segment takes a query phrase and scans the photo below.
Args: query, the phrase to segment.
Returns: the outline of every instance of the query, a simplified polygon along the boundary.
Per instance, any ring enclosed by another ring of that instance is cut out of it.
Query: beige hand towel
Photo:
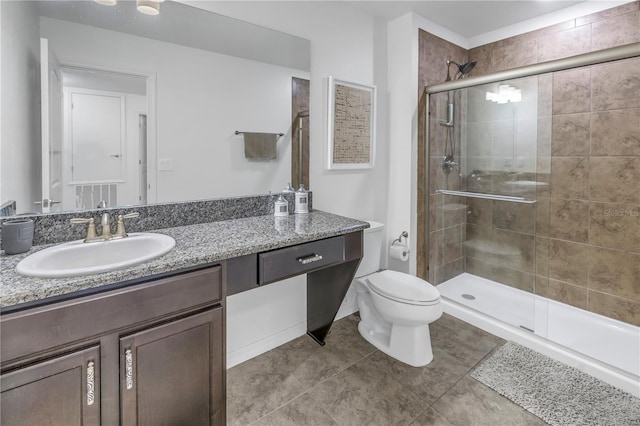
[[[244,150],[246,159],[267,160],[273,160],[277,159],[277,144],[278,134],[272,133],[258,133],[244,132]]]

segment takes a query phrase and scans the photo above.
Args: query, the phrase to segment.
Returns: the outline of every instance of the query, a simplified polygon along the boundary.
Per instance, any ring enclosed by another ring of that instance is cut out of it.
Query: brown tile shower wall
[[[535,240],[534,227],[536,214],[535,205],[491,200],[468,198],[467,203],[467,216],[465,250],[465,271],[498,282],[529,292],[534,292],[535,276]]]
[[[424,88],[429,85],[445,81],[447,74],[447,59],[464,64],[467,60],[467,50],[424,31],[419,31],[419,53],[418,154],[418,232],[417,245],[419,253],[429,253],[429,268],[427,272],[427,256],[418,256],[417,275],[435,284],[442,282],[463,272],[464,268],[463,242],[465,238],[465,209],[456,208],[462,201],[450,196],[435,195],[436,183],[446,183],[448,189],[461,189],[461,182],[456,171],[446,175],[440,167],[445,150],[447,128],[432,120],[430,131],[432,143],[429,159],[425,136],[427,121],[425,117],[425,101]],[[431,97],[430,113],[438,119],[446,121],[446,106],[448,102],[446,93]],[[462,108],[457,108],[454,131],[458,137],[461,130]],[[459,159],[460,147],[458,142],[455,157]],[[429,197],[430,210],[427,212],[425,200]],[[426,185],[428,175],[430,186]],[[427,230],[427,220],[431,224]],[[435,215],[438,207],[439,214]],[[459,98],[455,102],[462,102]]]
[[[640,326],[640,58],[626,60],[538,76],[539,91],[537,180],[549,184],[538,191],[535,219],[525,212],[516,213],[525,222],[535,220],[535,235],[524,232],[519,248],[524,256],[501,268],[491,261],[491,253],[475,251],[467,246],[466,269],[553,299]],[[472,75],[493,72],[640,41],[640,2],[633,2],[616,8],[472,49],[468,59],[479,61]],[[507,215],[505,202],[490,202],[470,200],[466,229],[466,239],[479,239],[491,229],[512,246],[518,242],[509,237],[523,229],[504,229],[505,225],[515,226],[494,215]],[[527,255],[531,243],[535,248],[535,255]]]

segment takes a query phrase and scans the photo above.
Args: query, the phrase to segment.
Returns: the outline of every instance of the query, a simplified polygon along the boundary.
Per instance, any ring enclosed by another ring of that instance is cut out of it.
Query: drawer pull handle
[[[322,255],[317,254],[313,254],[313,255],[305,257],[297,258],[298,262],[304,265],[322,260],[323,259]]]
[[[133,361],[132,352],[130,348],[125,351],[125,375],[126,389],[129,390],[133,388]]]
[[[90,406],[94,404],[95,396],[95,379],[94,362],[90,361],[87,365],[87,405]]]

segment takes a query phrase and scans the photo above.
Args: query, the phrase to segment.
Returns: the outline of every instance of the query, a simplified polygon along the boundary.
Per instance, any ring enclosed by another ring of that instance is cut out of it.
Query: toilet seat
[[[385,298],[402,303],[414,305],[433,305],[440,302],[440,293],[434,286],[424,280],[408,274],[395,271],[386,270],[369,275],[366,279],[370,289],[377,294]]]

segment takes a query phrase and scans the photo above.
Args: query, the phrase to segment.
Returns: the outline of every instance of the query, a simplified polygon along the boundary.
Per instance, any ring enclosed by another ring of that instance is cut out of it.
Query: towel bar
[[[536,200],[529,200],[522,197],[517,197],[500,195],[469,192],[463,191],[441,190],[436,190],[436,193],[450,195],[466,197],[487,199],[501,201],[507,201],[519,203],[533,204],[536,203]]]
[[[245,132],[240,131],[236,130],[235,132],[235,136],[236,135],[244,134]],[[284,136],[284,133],[277,133],[277,136],[280,137]]]

